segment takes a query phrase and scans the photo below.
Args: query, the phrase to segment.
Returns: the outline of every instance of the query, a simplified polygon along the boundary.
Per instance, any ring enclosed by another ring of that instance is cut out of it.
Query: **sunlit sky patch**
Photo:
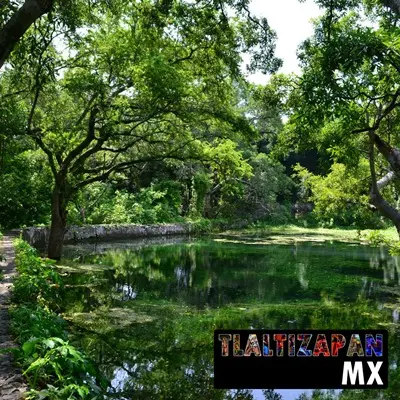
[[[299,73],[300,71],[296,54],[298,46],[307,38],[312,35],[313,31],[311,20],[321,15],[323,11],[311,0],[307,0],[301,3],[297,0],[252,0],[250,8],[255,15],[261,17],[266,17],[270,25],[277,33],[277,37],[276,56],[283,60],[283,67],[278,71],[284,73]],[[250,81],[260,84],[265,84],[268,80],[268,76],[258,73],[249,76]]]

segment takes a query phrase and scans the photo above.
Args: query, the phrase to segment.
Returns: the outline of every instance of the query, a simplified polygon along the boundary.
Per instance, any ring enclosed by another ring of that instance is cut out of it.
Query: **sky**
[[[298,46],[307,38],[311,36],[313,32],[312,19],[320,16],[322,12],[313,0],[306,0],[301,3],[297,0],[251,0],[250,9],[253,14],[259,17],[266,17],[270,26],[277,33],[276,50],[275,55],[283,60],[283,65],[278,72],[283,73],[300,73],[296,54]],[[270,77],[261,73],[257,73],[248,76],[249,80],[257,84],[266,84]],[[245,68],[247,57],[243,54],[244,62],[243,68]]]
[[[307,0],[301,4],[298,0],[252,0],[250,9],[254,15],[267,18],[270,26],[277,32],[276,56],[283,60],[283,67],[278,71],[282,73],[299,73],[300,71],[296,55],[296,51],[301,42],[313,34],[313,28],[310,19],[320,16],[322,13],[318,6],[311,0]],[[268,80],[268,76],[258,73],[248,76],[251,81],[258,84],[265,84]]]

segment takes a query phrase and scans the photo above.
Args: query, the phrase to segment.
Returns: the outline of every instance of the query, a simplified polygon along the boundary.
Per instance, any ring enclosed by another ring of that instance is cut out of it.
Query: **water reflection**
[[[385,284],[396,283],[394,284],[400,285],[400,256],[393,256],[389,257],[386,250],[382,246],[375,254],[371,255],[370,262],[370,267],[383,272],[383,280]]]
[[[137,293],[132,287],[132,286],[125,284],[120,285],[122,284],[117,283],[116,286],[116,291],[122,293],[121,301],[133,300],[137,297]]]
[[[397,304],[399,279],[399,260],[378,249],[337,244],[327,245],[258,245],[199,240],[165,245],[137,246],[129,249],[129,244],[96,254],[83,252],[79,263],[112,266],[108,269],[71,273],[65,277],[65,283],[70,285],[64,296],[64,309],[74,323],[75,340],[98,362],[110,382],[108,397],[122,399],[141,398],[186,399],[291,399],[295,396],[302,400],[308,400],[307,395],[291,391],[218,391],[213,389],[212,333],[214,329],[245,328],[316,329],[320,328],[369,329],[382,326],[391,330],[391,362],[398,365],[398,324],[400,308]],[[313,399],[353,399],[345,390],[341,393],[313,393]],[[393,369],[393,382],[399,382],[397,369]],[[388,392],[399,397],[395,384]],[[373,399],[366,391],[361,399]]]

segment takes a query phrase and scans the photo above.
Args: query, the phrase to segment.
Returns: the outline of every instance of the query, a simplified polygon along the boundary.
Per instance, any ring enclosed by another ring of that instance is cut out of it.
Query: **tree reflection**
[[[385,264],[381,254],[369,253],[364,249],[340,251],[332,247],[298,246],[294,253],[291,246],[249,246],[205,242],[128,250],[112,250],[103,255],[86,257],[83,262],[114,266],[112,270],[80,274],[71,274],[64,279],[70,286],[64,298],[65,312],[73,321],[74,339],[99,365],[111,383],[106,397],[120,399],[256,399],[252,390],[213,390],[213,330],[218,329],[370,329],[384,326],[391,330],[389,347],[391,365],[398,366],[398,325],[393,323],[393,308],[381,304],[398,298],[380,290],[385,278],[397,280],[397,275],[384,273],[389,261]],[[302,395],[301,400],[354,399],[352,392],[337,393],[316,391],[311,395]],[[391,372],[391,388],[379,395],[385,399],[400,398],[397,387],[400,381],[397,370]],[[266,400],[280,400],[283,396],[273,391],[262,391]],[[356,399],[372,399],[371,395],[362,392]],[[376,257],[381,260],[377,267]],[[90,280],[91,286],[84,286]]]

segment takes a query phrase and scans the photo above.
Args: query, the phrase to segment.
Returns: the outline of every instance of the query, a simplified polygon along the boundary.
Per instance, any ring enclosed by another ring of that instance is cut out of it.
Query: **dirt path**
[[[0,269],[5,277],[0,283],[0,351],[7,348],[16,347],[9,334],[9,324],[8,307],[11,283],[16,274],[14,263],[14,250],[12,244],[13,237],[8,236],[4,236],[3,241],[0,241],[0,255],[2,252],[4,261],[0,261]],[[23,398],[23,394],[27,389],[20,372],[12,365],[12,357],[10,353],[0,354],[0,400],[18,400]]]

